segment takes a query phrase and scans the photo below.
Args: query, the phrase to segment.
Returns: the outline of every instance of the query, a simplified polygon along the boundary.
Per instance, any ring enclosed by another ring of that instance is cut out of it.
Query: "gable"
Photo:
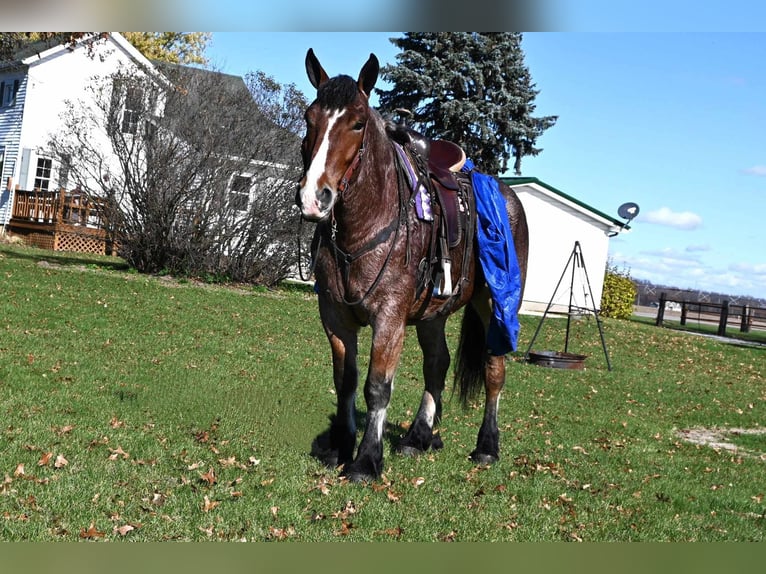
[[[549,207],[561,210],[570,215],[601,229],[606,233],[614,233],[627,231],[631,228],[622,222],[549,185],[534,177],[505,177],[500,179],[521,195],[528,194],[535,197],[538,201],[543,202]]]

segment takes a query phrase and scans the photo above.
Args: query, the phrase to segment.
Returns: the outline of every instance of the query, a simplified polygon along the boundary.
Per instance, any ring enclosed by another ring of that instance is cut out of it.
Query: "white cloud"
[[[668,226],[684,230],[692,230],[698,228],[702,223],[702,218],[698,215],[692,212],[687,211],[681,212],[675,212],[667,207],[661,207],[660,209],[649,212],[645,215],[639,217],[642,222]]]
[[[709,244],[701,244],[699,245],[691,245],[687,246],[685,250],[687,253],[702,252],[707,252],[713,250]]]
[[[745,174],[759,176],[766,176],[766,166],[762,165],[758,165],[746,168],[741,171]]]

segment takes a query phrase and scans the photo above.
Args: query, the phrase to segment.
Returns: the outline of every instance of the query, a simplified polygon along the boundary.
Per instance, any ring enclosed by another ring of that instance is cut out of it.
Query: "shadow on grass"
[[[310,452],[311,456],[324,464],[327,468],[335,468],[347,461],[339,461],[337,449],[331,448],[331,441],[332,423],[335,418],[335,414],[329,416],[330,422],[327,428],[313,439]],[[396,453],[398,446],[402,439],[402,429],[396,425],[386,421],[383,433],[383,441],[389,443],[390,447],[390,454]],[[364,412],[356,409],[355,414],[355,418],[357,429],[364,429],[366,421],[366,416]]]
[[[21,260],[33,261],[39,263],[44,261],[48,263],[55,264],[62,266],[89,266],[107,270],[122,271],[127,271],[130,267],[124,260],[116,257],[112,257],[82,254],[73,252],[62,252],[30,248],[26,247],[22,249],[8,248],[3,248],[2,252],[8,257]]]

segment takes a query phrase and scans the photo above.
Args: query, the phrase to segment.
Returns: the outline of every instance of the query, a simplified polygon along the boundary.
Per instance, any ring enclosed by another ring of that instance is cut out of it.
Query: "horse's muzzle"
[[[299,186],[296,195],[296,205],[300,208],[303,218],[309,221],[319,221],[328,217],[332,209],[335,196],[331,190],[325,187],[317,191],[313,194],[302,193],[303,188]]]

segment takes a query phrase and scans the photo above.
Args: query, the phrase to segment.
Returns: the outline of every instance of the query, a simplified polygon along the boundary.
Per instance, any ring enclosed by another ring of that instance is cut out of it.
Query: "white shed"
[[[571,294],[573,307],[586,309],[600,309],[600,304],[605,270],[608,258],[609,238],[630,228],[626,224],[617,220],[534,177],[506,177],[501,179],[513,188],[524,206],[529,228],[529,251],[528,270],[521,313],[542,313],[552,300],[554,312],[568,310]],[[575,243],[579,243],[578,255],[574,257]]]

